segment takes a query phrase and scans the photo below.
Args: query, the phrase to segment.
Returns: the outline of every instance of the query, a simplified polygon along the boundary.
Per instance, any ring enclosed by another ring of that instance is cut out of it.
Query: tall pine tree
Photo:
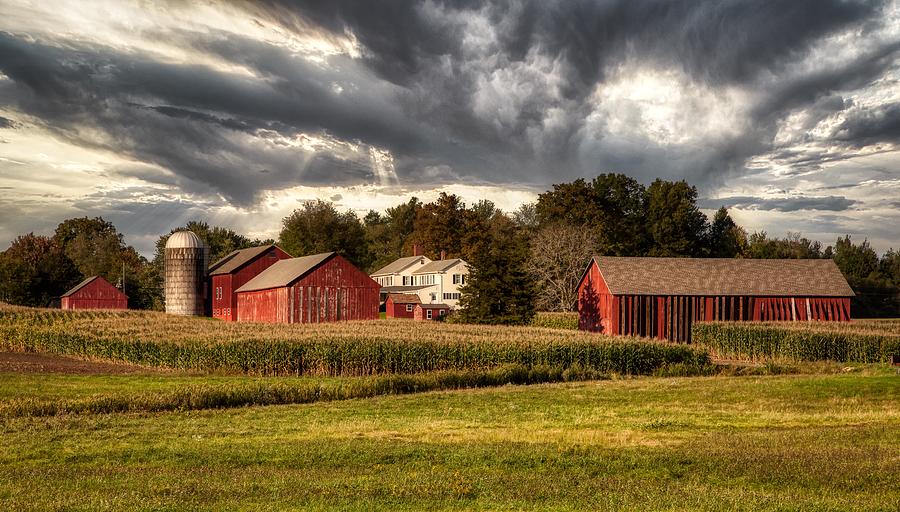
[[[494,215],[482,238],[473,244],[469,259],[469,273],[466,284],[461,289],[459,320],[468,323],[507,324],[525,324],[531,321],[535,313],[535,284],[526,267],[529,250],[528,241],[509,218],[503,215]]]

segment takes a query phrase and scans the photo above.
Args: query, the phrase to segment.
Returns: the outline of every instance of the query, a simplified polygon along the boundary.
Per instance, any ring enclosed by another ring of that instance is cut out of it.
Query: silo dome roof
[[[168,239],[166,244],[166,248],[201,248],[206,247],[204,243],[197,235],[190,231],[178,231],[171,234]]]

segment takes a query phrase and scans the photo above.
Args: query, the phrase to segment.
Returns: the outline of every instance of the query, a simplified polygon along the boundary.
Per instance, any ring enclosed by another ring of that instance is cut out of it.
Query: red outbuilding
[[[210,284],[211,312],[213,317],[229,321],[237,321],[237,299],[236,290],[278,261],[292,257],[280,248],[274,245],[267,245],[233,251],[210,266],[208,272]]]
[[[120,290],[111,284],[101,276],[93,276],[86,279],[61,296],[61,309],[71,310],[82,309],[128,309],[128,297]]]
[[[237,321],[257,322],[310,323],[350,320],[373,320],[378,317],[380,285],[337,253],[330,252],[321,254],[280,260],[237,289]]]
[[[436,320],[444,317],[449,314],[450,308],[447,304],[417,304],[414,309],[414,319],[419,321],[424,320]]]
[[[414,310],[415,306],[421,303],[419,296],[415,294],[393,293],[389,293],[385,303],[386,318],[414,318]]]
[[[854,293],[833,261],[829,259],[719,259],[616,257],[594,257],[581,279],[578,288],[579,329],[611,334],[649,336],[676,341],[690,341],[692,323],[696,321],[810,321],[815,320],[850,321],[850,299]]]

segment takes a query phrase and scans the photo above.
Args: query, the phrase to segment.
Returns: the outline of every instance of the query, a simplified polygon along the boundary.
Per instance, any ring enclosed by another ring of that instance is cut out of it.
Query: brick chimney
[[[414,244],[413,247],[413,256],[421,256],[424,254],[424,250],[420,244]]]
[[[440,253],[440,260],[445,260],[446,258],[446,252],[445,250],[441,250]]]

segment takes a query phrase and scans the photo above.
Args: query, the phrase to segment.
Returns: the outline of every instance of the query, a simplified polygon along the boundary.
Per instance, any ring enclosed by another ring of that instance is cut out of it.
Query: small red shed
[[[414,318],[414,309],[416,305],[421,303],[419,296],[415,294],[395,293],[389,293],[385,303],[386,318]]]
[[[829,259],[759,259],[612,257],[594,257],[580,280],[578,290],[579,329],[612,334],[648,336],[677,341],[690,341],[692,323],[696,321],[810,321],[815,320],[850,321],[850,299],[854,294],[835,263]]]
[[[114,286],[101,276],[93,276],[86,279],[61,296],[61,309],[71,310],[82,309],[128,309],[128,297],[120,290]]]
[[[213,317],[229,321],[237,321],[237,299],[236,290],[278,261],[292,257],[276,245],[267,245],[233,251],[210,266],[208,272],[210,284],[211,312]]]
[[[447,304],[417,304],[414,309],[414,319],[419,321],[424,320],[436,320],[444,317],[449,314],[450,308]]]
[[[349,320],[373,320],[378,318],[380,285],[337,253],[331,252],[321,254],[280,260],[237,289],[237,320],[251,322],[314,323]]]

